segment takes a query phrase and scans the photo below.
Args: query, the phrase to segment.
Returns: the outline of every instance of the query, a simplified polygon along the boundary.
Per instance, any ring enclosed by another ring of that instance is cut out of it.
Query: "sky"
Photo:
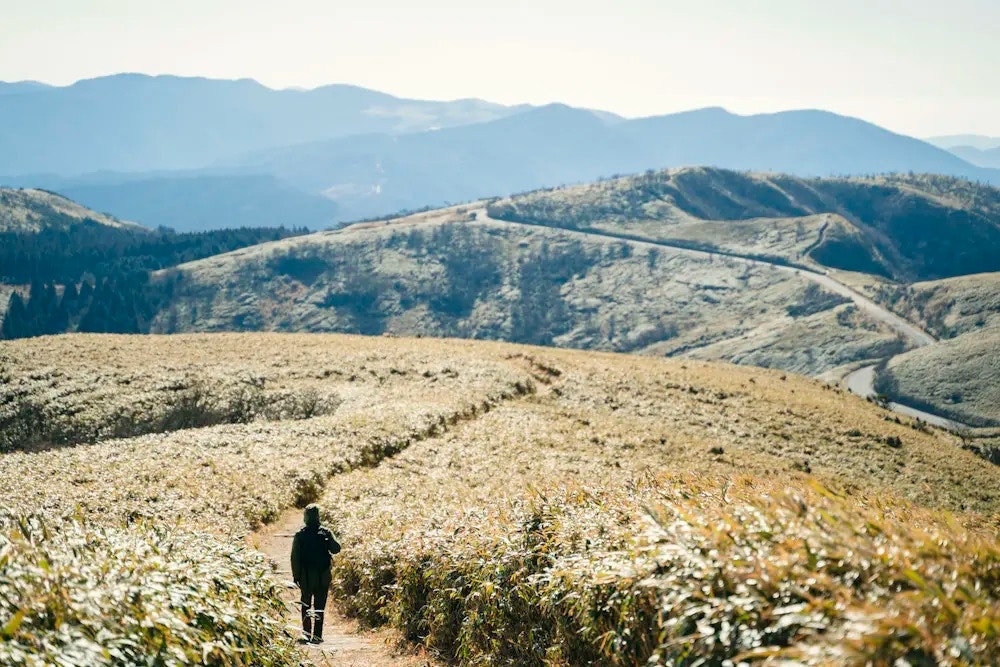
[[[119,72],[255,79],[273,88],[349,83],[408,97],[442,99],[476,97],[507,104],[557,102],[612,111],[632,118],[718,105],[740,114],[815,107],[862,118],[902,133],[918,136],[965,133],[1000,136],[1000,0],[508,0],[504,2],[469,0],[170,0],[0,0],[0,81],[35,80],[58,85]]]

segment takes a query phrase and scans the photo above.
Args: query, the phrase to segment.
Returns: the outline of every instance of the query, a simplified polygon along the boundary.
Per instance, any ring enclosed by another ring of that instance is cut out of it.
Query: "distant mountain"
[[[740,116],[715,108],[634,120],[564,105],[506,107],[476,100],[441,102],[407,100],[353,86],[335,85],[307,91],[273,90],[251,80],[228,81],[128,74],[87,80],[63,88],[28,82],[0,85],[0,175],[0,184],[41,187],[66,193],[89,206],[151,225],[167,225],[182,230],[281,224],[314,228],[397,212],[661,168],[700,165],[742,170],[783,172],[806,177],[904,172],[937,173],[1000,185],[1000,170],[976,166],[945,150],[859,120],[816,110]]]
[[[491,195],[593,180],[600,177],[666,167],[704,165],[743,170],[780,171],[802,176],[860,175],[893,172],[939,173],[1000,184],[1000,170],[988,170],[971,165],[946,151],[859,120],[819,111],[802,111],[739,117],[722,109],[708,109],[645,119],[611,122],[593,112],[554,104],[491,122],[400,136],[370,135],[269,150],[235,163],[250,170],[265,172],[310,191],[320,192],[340,203],[346,219],[455,202]]]
[[[271,89],[251,80],[225,80],[122,74],[78,82],[68,87],[52,87],[30,82],[0,85],[4,100],[0,108],[0,174],[52,173],[71,176],[100,170],[135,171],[201,168],[218,160],[269,147],[375,132],[392,133],[452,126],[495,119],[518,110],[475,100],[432,102],[403,99],[353,86],[333,85],[305,91]]]
[[[1000,137],[992,137],[981,135],[966,135],[952,135],[933,137],[926,139],[927,142],[940,148],[949,149],[960,146],[968,146],[983,150],[988,150],[996,148],[1000,148]]]
[[[0,95],[4,95],[29,92],[36,92],[51,88],[48,84],[35,81],[4,82],[0,81]]]
[[[333,226],[340,217],[338,205],[329,199],[293,188],[268,175],[216,175],[186,176],[180,175],[122,181],[114,183],[70,184],[61,189],[66,195],[92,208],[113,211],[152,226],[166,226],[182,232],[241,227],[306,227],[316,230]]]
[[[1000,148],[987,149],[987,150],[976,148],[972,146],[956,146],[949,149],[950,152],[972,164],[982,167],[994,169],[1000,169]]]

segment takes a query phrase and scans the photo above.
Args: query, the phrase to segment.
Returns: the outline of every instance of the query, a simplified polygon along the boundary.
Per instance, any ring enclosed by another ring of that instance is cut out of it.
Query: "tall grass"
[[[391,623],[448,659],[467,664],[572,665],[679,665],[747,663],[783,659],[799,664],[929,664],[996,664],[1000,659],[1000,544],[985,532],[969,531],[948,515],[921,510],[903,501],[877,498],[849,499],[810,482],[788,485],[749,478],[723,479],[666,476],[636,481],[631,487],[559,486],[450,518],[425,507],[426,517],[398,536],[380,535],[336,561],[335,591],[363,621],[373,625]]]
[[[208,665],[280,667],[300,664],[291,636],[282,627],[283,604],[264,557],[254,551],[204,535],[175,532],[148,526],[101,528],[75,522],[43,521],[37,517],[0,512],[0,665]]]

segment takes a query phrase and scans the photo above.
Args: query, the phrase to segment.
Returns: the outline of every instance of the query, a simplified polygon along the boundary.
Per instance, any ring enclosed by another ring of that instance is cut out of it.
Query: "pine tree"
[[[0,337],[7,339],[14,339],[24,337],[26,328],[27,318],[27,310],[23,299],[19,293],[13,292],[10,297],[6,314],[0,327]]]

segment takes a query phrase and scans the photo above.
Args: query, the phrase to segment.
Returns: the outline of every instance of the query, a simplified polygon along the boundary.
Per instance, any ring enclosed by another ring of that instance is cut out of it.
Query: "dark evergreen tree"
[[[7,339],[12,339],[25,337],[27,317],[27,310],[23,299],[19,293],[13,292],[9,298],[7,311],[4,317],[2,325],[0,325],[0,337]]]

